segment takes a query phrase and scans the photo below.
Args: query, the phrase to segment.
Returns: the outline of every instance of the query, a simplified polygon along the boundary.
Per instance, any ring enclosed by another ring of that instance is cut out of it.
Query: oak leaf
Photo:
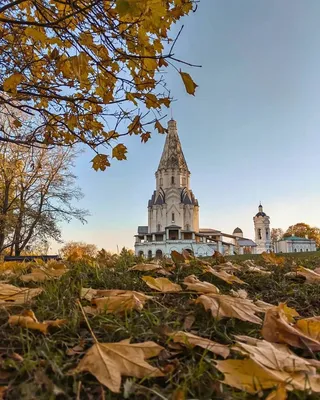
[[[14,326],[19,326],[27,328],[33,330],[37,330],[43,333],[43,334],[47,334],[48,328],[51,327],[60,327],[66,324],[67,320],[62,319],[56,320],[51,320],[40,322],[37,319],[33,311],[29,310],[25,310],[21,315],[14,315],[10,316],[8,321],[9,325]]]
[[[300,325],[303,330],[299,329],[299,324],[293,324],[294,319],[292,313],[287,312],[283,303],[278,306],[274,306],[266,311],[265,317],[262,329],[262,334],[263,338],[271,342],[281,343],[285,343],[295,347],[303,348],[303,349],[307,348],[313,351],[320,351],[320,342],[312,328],[311,335],[308,334],[307,326],[308,322],[301,322]]]
[[[227,317],[230,318],[236,318],[244,321],[248,321],[257,324],[261,324],[262,320],[254,314],[257,312],[262,312],[262,310],[257,306],[249,299],[236,298],[231,296],[210,293],[206,295],[202,295],[194,302],[197,304],[202,304],[206,310],[210,310],[213,317],[218,318],[218,319]]]
[[[23,304],[27,302],[44,291],[42,288],[23,288],[17,287],[13,285],[4,283],[0,283],[0,305],[5,305],[7,306],[19,304]]]
[[[182,290],[181,286],[170,281],[169,279],[165,278],[154,278],[150,276],[143,276],[142,279],[149,287],[158,291],[163,292],[178,292]]]
[[[239,278],[222,270],[223,271],[218,271],[213,268],[209,266],[205,266],[203,270],[205,272],[210,273],[219,278],[223,280],[229,284],[237,283],[242,284],[247,284]]]
[[[190,275],[185,278],[183,282],[188,288],[190,290],[192,290],[203,293],[219,293],[219,289],[214,285],[208,282],[202,281],[201,281],[194,275]]]
[[[176,343],[180,343],[192,347],[198,346],[208,351],[212,352],[225,358],[229,355],[230,351],[228,346],[210,340],[190,333],[181,331],[177,331],[170,335],[170,338]]]
[[[195,91],[198,86],[192,79],[190,75],[187,73],[180,71],[180,74],[182,78],[184,84],[187,92],[188,93],[192,95],[196,94],[195,93]]]
[[[120,393],[121,376],[131,376],[139,378],[156,377],[160,377],[164,375],[159,369],[152,366],[144,360],[158,355],[164,348],[153,342],[147,342],[131,344],[126,340],[125,341],[114,343],[102,343],[96,342],[87,352],[74,371],[74,373],[85,372],[89,372],[97,378],[99,382],[107,387],[113,392]]]

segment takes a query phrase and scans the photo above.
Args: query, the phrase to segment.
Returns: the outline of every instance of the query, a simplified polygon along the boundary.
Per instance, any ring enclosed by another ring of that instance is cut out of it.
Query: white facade
[[[270,222],[270,218],[263,212],[263,208],[260,203],[258,213],[253,217],[254,222],[255,236],[255,242],[257,245],[256,254],[260,254],[264,252],[271,252],[272,248],[271,241]]]
[[[236,228],[233,234],[226,234],[214,229],[199,229],[199,204],[190,187],[190,173],[181,146],[178,134],[176,121],[170,120],[168,124],[168,131],[161,159],[155,175],[156,179],[156,189],[153,193],[148,203],[148,226],[139,226],[135,244],[135,253],[146,258],[169,256],[173,250],[179,251],[188,250],[196,256],[211,256],[216,251],[230,255],[256,252],[256,245],[252,240],[244,238],[240,228]]]
[[[316,243],[313,239],[303,238],[292,235],[293,236],[286,237],[279,241],[275,243],[275,252],[280,253],[306,252],[316,251]]]

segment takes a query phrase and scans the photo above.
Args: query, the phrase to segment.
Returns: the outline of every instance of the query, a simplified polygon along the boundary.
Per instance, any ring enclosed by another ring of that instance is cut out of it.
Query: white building
[[[170,255],[172,250],[180,251],[185,250],[193,252],[195,256],[211,256],[216,250],[224,254],[256,253],[256,244],[251,240],[244,237],[240,228],[236,228],[232,235],[211,228],[199,229],[199,204],[190,187],[190,173],[182,149],[178,135],[176,121],[171,119],[168,123],[168,131],[162,155],[156,174],[156,188],[148,204],[148,226],[139,226],[135,244],[135,251],[137,255],[142,255],[149,258]],[[258,219],[257,226],[262,227]]]
[[[254,223],[255,235],[255,241],[257,245],[256,254],[260,254],[264,252],[270,252],[272,248],[271,242],[270,223],[270,219],[263,210],[262,206],[260,203],[258,212],[253,219]]]
[[[305,252],[316,251],[316,243],[313,239],[308,239],[307,235],[305,238],[298,237],[294,235],[287,237],[285,237],[276,243],[275,246],[275,252],[280,253]]]

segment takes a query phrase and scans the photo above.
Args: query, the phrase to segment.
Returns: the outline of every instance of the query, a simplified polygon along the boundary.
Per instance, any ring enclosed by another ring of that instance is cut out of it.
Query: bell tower
[[[270,223],[270,219],[263,210],[263,207],[260,202],[258,213],[253,218],[254,223],[255,235],[255,241],[257,245],[256,251],[259,255],[264,252],[271,252],[272,248],[271,243]]]

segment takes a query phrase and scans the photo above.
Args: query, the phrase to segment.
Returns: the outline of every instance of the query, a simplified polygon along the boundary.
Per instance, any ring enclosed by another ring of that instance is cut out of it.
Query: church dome
[[[256,215],[256,217],[261,217],[259,216],[264,217],[266,216],[266,212],[265,214],[262,210],[260,213],[259,211]]]
[[[242,235],[243,231],[238,227],[234,229],[233,234],[237,234],[241,233]]]

